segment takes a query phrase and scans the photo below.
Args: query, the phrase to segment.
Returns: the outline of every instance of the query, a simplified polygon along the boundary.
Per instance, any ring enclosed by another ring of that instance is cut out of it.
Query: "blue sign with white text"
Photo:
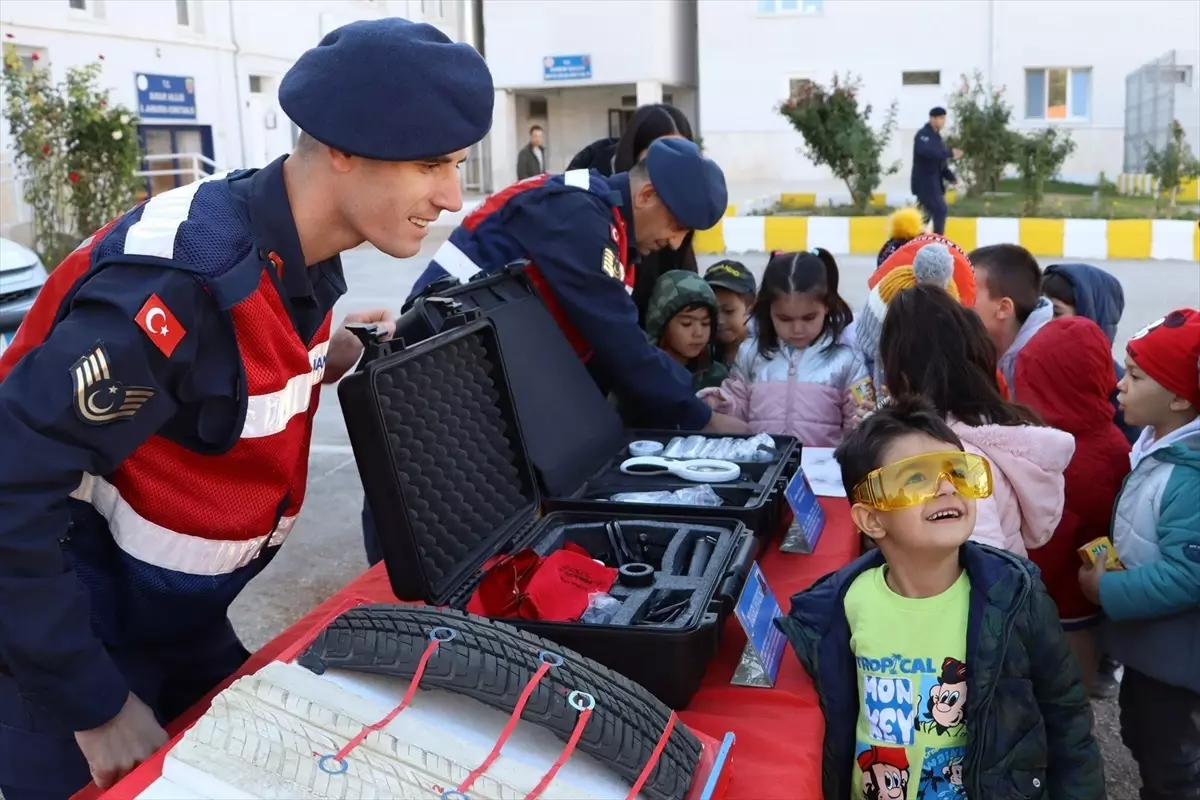
[[[818,497],[812,489],[802,469],[798,469],[785,489],[785,497],[793,513],[794,520],[785,538],[785,542],[781,549],[787,552],[812,553],[820,538],[825,522],[825,516]]]
[[[135,77],[137,92],[138,115],[143,118],[155,117],[193,120],[197,118],[194,81],[192,77],[158,75],[139,73]]]
[[[546,81],[581,80],[592,79],[590,55],[569,55],[567,56],[548,56],[543,59],[543,76]]]
[[[774,624],[774,620],[783,614],[757,563],[755,563],[748,574],[744,587],[735,607],[735,615],[743,628],[763,670],[773,686],[778,672],[785,643],[785,637]]]

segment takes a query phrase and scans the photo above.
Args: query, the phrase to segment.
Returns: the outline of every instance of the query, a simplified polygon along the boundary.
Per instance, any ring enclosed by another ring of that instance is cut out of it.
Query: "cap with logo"
[[[491,127],[494,98],[493,80],[483,57],[468,44],[456,43],[432,25],[393,17],[353,22],[331,31],[317,46],[305,52],[285,74],[279,88],[280,107],[299,128],[323,144],[356,156],[385,161],[414,161],[451,154],[481,141]]]
[[[757,290],[756,280],[752,272],[742,263],[734,260],[723,260],[711,266],[704,274],[704,278],[711,287],[724,289],[739,294],[754,294]]]
[[[679,223],[690,230],[706,230],[713,227],[723,217],[727,207],[727,189],[724,174],[715,162],[703,156],[697,145],[683,138],[672,137],[656,140],[648,149],[645,159],[651,183],[664,204]]]

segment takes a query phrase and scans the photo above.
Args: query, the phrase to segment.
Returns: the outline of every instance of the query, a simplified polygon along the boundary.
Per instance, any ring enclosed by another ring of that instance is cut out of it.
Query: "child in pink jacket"
[[[856,425],[860,414],[852,387],[867,381],[867,370],[862,355],[843,334],[853,314],[838,293],[838,268],[832,255],[823,249],[806,252],[774,254],[767,265],[753,311],[758,335],[742,342],[728,377],[719,388],[705,389],[698,393],[714,410],[746,421],[754,432],[794,436],[807,446],[833,447],[841,442],[844,432]]]
[[[995,348],[979,317],[938,287],[920,286],[903,291],[890,305],[881,331],[880,354],[887,385],[900,391],[924,394],[931,401],[962,441],[967,451],[987,457],[993,469],[993,496],[977,503],[977,520],[973,540],[1005,549],[1022,556],[1049,541],[1063,515],[1065,482],[1064,472],[1075,451],[1074,438],[1069,434],[1043,425],[1032,410],[1003,400],[998,384]]]

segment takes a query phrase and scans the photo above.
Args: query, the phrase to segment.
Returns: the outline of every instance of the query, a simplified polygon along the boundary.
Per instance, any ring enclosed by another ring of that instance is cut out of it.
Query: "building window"
[[[31,72],[36,68],[48,68],[48,50],[40,47],[33,47],[18,45],[15,49],[21,63],[22,67],[25,72]]]
[[[87,5],[86,0],[68,0],[69,7],[74,10],[87,11]]]
[[[444,0],[421,0],[421,10],[422,16],[428,19],[435,19],[439,20],[444,19]]]
[[[176,8],[177,24],[184,27],[190,27],[191,23],[190,4],[189,0],[176,0]]]
[[[788,84],[789,100],[795,101],[809,93],[813,87],[813,81],[807,78],[790,78]]]
[[[1026,118],[1033,120],[1085,120],[1090,118],[1091,68],[1047,68],[1026,70]]]
[[[902,85],[907,86],[936,86],[940,85],[940,71],[906,71],[902,73]]]
[[[823,0],[757,0],[758,14],[801,14],[814,15],[823,13]]]

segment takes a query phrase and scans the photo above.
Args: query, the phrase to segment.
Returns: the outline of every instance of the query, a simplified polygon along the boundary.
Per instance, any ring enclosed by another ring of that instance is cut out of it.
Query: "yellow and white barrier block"
[[[966,250],[993,244],[1020,243],[1036,256],[1086,260],[1122,259],[1187,260],[1200,261],[1200,223],[1194,220],[1114,220],[1096,219],[986,218],[949,218],[945,234]],[[715,228],[696,232],[693,245],[697,253],[708,254],[806,250],[821,247],[835,254],[875,255],[887,238],[887,217],[773,216],[726,216]]]

